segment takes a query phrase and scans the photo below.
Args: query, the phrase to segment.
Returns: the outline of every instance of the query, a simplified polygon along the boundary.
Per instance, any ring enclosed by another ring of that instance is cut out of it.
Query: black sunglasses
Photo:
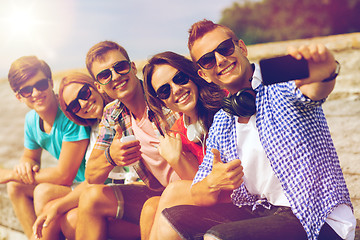
[[[33,92],[34,87],[35,88],[39,91],[44,91],[48,89],[49,87],[49,79],[42,79],[31,86],[27,86],[19,90],[18,92],[22,97],[27,98],[31,96]]]
[[[71,101],[69,105],[67,106],[66,111],[71,112],[75,114],[79,112],[81,108],[81,106],[79,102],[79,99],[84,100],[88,100],[92,93],[90,89],[90,85],[86,83],[85,83],[83,87],[79,90],[77,97],[72,101]]]
[[[156,92],[157,96],[161,99],[164,100],[170,97],[171,87],[169,83],[166,83],[158,88]],[[173,82],[178,85],[184,85],[188,83],[190,79],[188,75],[184,73],[179,71],[172,79]]]
[[[112,79],[112,70],[110,69],[114,69],[115,72],[121,75],[125,75],[129,73],[131,69],[131,62],[126,60],[122,61],[120,61],[115,63],[112,68],[108,69],[106,69],[97,74],[96,79],[100,84],[105,85],[109,83]]]
[[[222,42],[218,45],[216,49],[203,55],[197,62],[202,68],[206,69],[210,69],[214,67],[216,63],[215,52],[217,52],[222,55],[224,56],[228,56],[233,54],[235,49],[235,46],[233,41],[232,38],[230,38]]]

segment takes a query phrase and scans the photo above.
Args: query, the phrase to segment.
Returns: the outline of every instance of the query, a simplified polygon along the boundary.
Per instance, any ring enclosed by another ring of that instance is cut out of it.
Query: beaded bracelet
[[[106,148],[105,152],[105,156],[107,160],[111,165],[116,166],[117,166],[113,159],[111,158],[110,151],[110,146]]]

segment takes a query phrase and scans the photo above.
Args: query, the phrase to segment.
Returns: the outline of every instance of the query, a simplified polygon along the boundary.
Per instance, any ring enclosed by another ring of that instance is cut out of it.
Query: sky
[[[192,24],[205,18],[216,22],[220,20],[223,9],[231,6],[236,0],[0,0],[0,78],[7,78],[8,71],[12,62],[22,56],[35,55],[44,60],[49,64],[53,72],[83,68],[85,67],[85,57],[88,50],[95,44],[104,40],[112,40],[124,46],[132,60],[144,60],[159,52],[170,50],[184,55],[188,54],[187,44],[188,30]]]

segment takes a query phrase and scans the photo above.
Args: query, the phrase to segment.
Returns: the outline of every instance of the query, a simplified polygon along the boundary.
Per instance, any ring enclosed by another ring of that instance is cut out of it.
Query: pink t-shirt
[[[159,142],[158,136],[156,134],[152,125],[152,124],[147,115],[147,110],[144,115],[140,120],[135,120],[133,116],[131,118],[132,124],[132,128],[136,139],[140,141],[142,156],[145,165],[158,180],[162,185],[166,187],[169,183],[181,179],[177,174],[171,167],[164,158],[161,157],[158,150]]]

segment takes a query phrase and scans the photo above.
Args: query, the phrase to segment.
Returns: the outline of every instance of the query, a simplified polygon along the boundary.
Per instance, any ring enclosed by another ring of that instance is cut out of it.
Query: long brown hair
[[[188,75],[190,79],[198,88],[199,96],[196,106],[198,117],[207,131],[210,127],[212,123],[213,117],[217,111],[221,108],[221,99],[225,97],[225,91],[215,84],[206,82],[205,80],[198,76],[196,68],[191,60],[183,56],[173,52],[167,51],[154,55],[148,62],[143,69],[144,83],[145,94],[150,108],[159,116],[164,119],[163,111],[166,106],[162,100],[158,98],[151,82],[155,66],[160,65],[167,64]]]
[[[59,90],[59,101],[60,107],[66,116],[72,121],[79,125],[87,126],[91,126],[95,124],[97,120],[98,119],[88,119],[82,118],[71,112],[66,111],[67,106],[65,103],[63,96],[64,87],[73,83],[84,84],[82,85],[87,84],[91,86],[91,91],[96,92],[98,92],[101,96],[105,105],[113,100],[108,95],[104,93],[104,94],[99,93],[94,83],[94,81],[89,75],[82,73],[76,72],[74,72],[64,77],[60,83]]]

